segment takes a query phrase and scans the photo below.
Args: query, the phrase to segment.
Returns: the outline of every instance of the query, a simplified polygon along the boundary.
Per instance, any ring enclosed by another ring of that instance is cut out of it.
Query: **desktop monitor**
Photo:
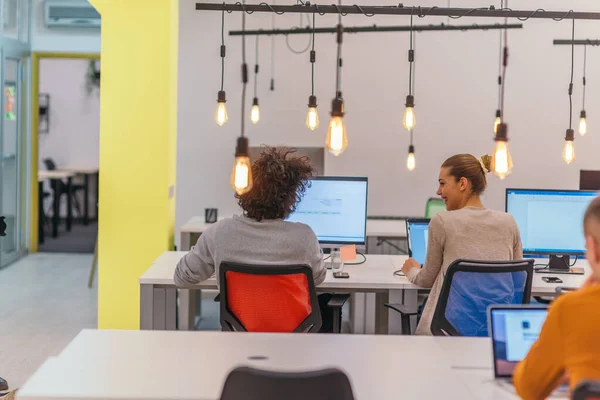
[[[589,204],[598,194],[592,191],[560,190],[506,189],[506,211],[514,217],[519,228],[523,247],[523,252],[527,254],[564,255],[570,255],[581,256],[585,254],[585,240],[583,232],[583,216]]]
[[[600,171],[584,170],[580,170],[580,184],[579,190],[589,190],[600,191]]]
[[[312,179],[304,195],[296,207],[296,211],[289,216],[287,220],[293,222],[299,222],[309,225],[315,233],[322,247],[331,248],[354,244],[362,246],[366,244],[366,227],[367,211],[368,179],[364,177],[334,177],[320,176]]]
[[[407,219],[406,223],[407,227],[407,236],[409,257],[413,258],[422,266],[424,265],[427,253],[428,241],[428,232],[430,219]]]

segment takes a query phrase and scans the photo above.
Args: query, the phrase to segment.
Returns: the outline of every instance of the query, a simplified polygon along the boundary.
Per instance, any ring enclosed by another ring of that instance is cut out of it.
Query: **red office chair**
[[[318,332],[322,323],[311,267],[303,265],[282,266],[246,265],[226,262],[222,262],[219,269],[220,287],[220,320],[223,331],[276,332]]]

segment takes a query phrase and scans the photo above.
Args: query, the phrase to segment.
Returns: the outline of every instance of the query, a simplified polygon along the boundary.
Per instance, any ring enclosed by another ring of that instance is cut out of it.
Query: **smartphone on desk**
[[[563,283],[563,282],[560,278],[556,277],[542,277],[542,280],[547,283],[557,283],[555,284]]]

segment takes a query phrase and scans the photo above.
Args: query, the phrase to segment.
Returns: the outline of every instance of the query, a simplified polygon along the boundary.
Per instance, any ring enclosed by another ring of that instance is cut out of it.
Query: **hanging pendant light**
[[[254,96],[250,116],[251,122],[256,125],[260,120],[260,113],[257,92],[257,80],[259,69],[259,37],[257,34],[256,39],[256,56],[254,74]]]
[[[582,110],[580,114],[579,131],[580,136],[585,136],[588,130],[587,119],[587,115],[585,110],[586,90],[586,75],[587,53],[587,44],[584,48],[584,60],[583,83],[583,93]]]
[[[348,145],[348,141],[343,116],[344,118],[344,104],[341,91],[340,90],[340,79],[342,63],[341,52],[343,29],[341,22],[341,13],[339,16],[339,22],[337,26],[337,58],[336,81],[336,96],[332,101],[331,118],[326,139],[326,146],[329,152],[334,156],[338,156],[344,152]]]
[[[571,164],[575,159],[575,153],[574,142],[575,134],[572,128],[573,112],[572,96],[573,92],[574,61],[574,51],[575,29],[575,19],[572,22],[572,32],[571,55],[571,75],[568,89],[569,103],[569,128],[566,130],[565,141],[562,157],[566,164]],[[584,121],[585,126],[585,130],[587,133],[587,125]],[[583,117],[585,122],[585,111]],[[580,130],[581,128],[581,120],[580,122]]]
[[[249,192],[252,188],[253,184],[253,180],[251,162],[249,155],[249,141],[245,134],[245,119],[243,115],[245,108],[245,102],[248,79],[248,69],[245,54],[245,37],[242,37],[242,90],[241,103],[242,117],[240,118],[241,124],[241,134],[237,141],[235,153],[235,158],[230,180],[230,185],[237,195],[242,195]],[[245,21],[246,13],[242,13],[242,30],[245,30]]]
[[[415,104],[414,97],[412,92],[413,80],[413,64],[415,60],[415,53],[413,47],[413,37],[414,33],[412,29],[413,25],[413,17],[411,13],[411,30],[409,35],[410,39],[410,47],[408,52],[409,70],[409,93],[406,97],[405,108],[403,119],[403,125],[408,131],[412,131],[416,126],[416,117],[414,108]]]
[[[219,126],[223,126],[228,120],[228,116],[226,106],[226,93],[224,90],[224,61],[226,54],[226,47],[224,43],[224,23],[225,9],[223,9],[222,14],[222,27],[221,31],[222,37],[222,43],[220,48],[221,66],[221,87],[218,93],[217,99],[218,105],[215,114],[215,121]]]
[[[308,110],[305,121],[307,128],[313,131],[318,128],[319,124],[319,120],[317,108],[317,99],[314,93],[314,64],[316,60],[316,54],[314,49],[315,41],[315,14],[313,11],[313,18],[312,47],[310,54],[311,72],[311,94],[309,97],[308,106]]]
[[[413,171],[415,169],[416,165],[415,154],[414,155],[415,151],[414,145],[410,144],[408,154],[406,166],[409,171]]]

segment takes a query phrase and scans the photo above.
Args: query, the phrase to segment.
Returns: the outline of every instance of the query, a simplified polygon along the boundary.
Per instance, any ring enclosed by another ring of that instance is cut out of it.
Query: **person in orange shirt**
[[[561,296],[551,306],[537,342],[533,344],[526,358],[516,366],[513,380],[517,393],[525,400],[542,399],[548,397],[559,384],[567,377],[571,390],[583,380],[600,380],[600,232],[600,196],[592,201],[584,216],[584,232],[586,243],[586,254],[592,273],[580,290]]]

